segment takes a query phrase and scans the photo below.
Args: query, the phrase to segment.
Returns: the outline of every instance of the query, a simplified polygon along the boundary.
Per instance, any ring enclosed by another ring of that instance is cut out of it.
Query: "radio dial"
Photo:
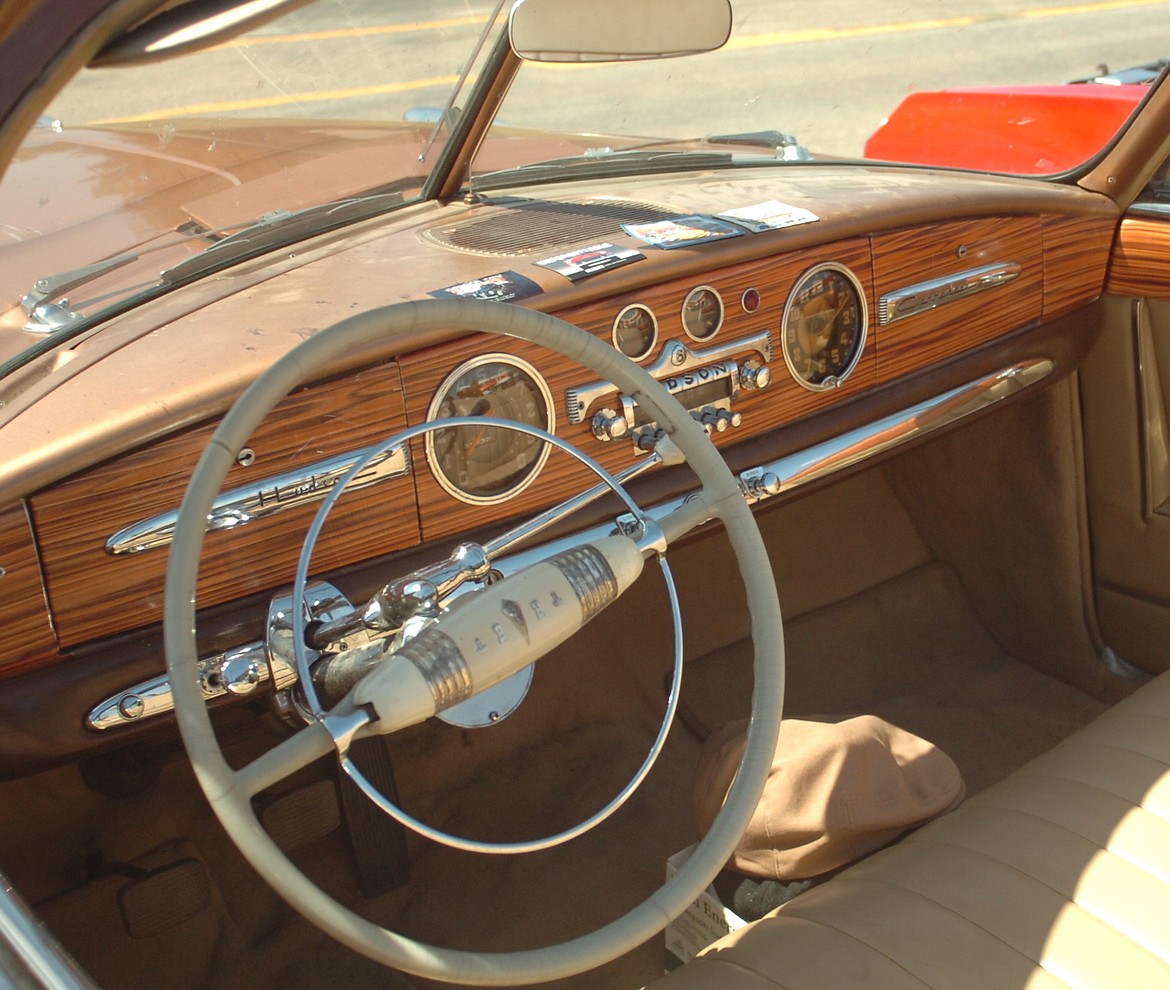
[[[744,365],[739,374],[739,386],[746,391],[761,390],[767,387],[771,380],[771,372],[767,365],[754,360],[749,360]]]

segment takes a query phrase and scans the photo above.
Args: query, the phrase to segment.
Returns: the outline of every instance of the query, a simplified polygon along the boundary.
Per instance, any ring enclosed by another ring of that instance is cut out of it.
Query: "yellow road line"
[[[1029,19],[1064,16],[1093,13],[1124,9],[1158,5],[1166,0],[1105,0],[1105,2],[1088,3],[1048,8],[1037,8],[1018,12],[1015,16]]]
[[[1096,2],[1045,8],[1035,8],[1008,14],[977,15],[835,28],[812,28],[733,37],[720,51],[729,51],[788,46],[836,40],[967,27],[1015,19],[1034,19],[1095,13],[1167,4],[1167,0],[1103,0]],[[573,71],[598,67],[599,63],[533,63],[531,67],[543,71]]]
[[[110,118],[93,122],[100,124],[126,123],[147,121],[174,116],[186,116],[230,112],[301,103],[321,102],[409,91],[434,86],[451,87],[457,82],[458,76],[451,75],[421,80],[383,84],[327,91],[319,91],[231,101],[223,101],[184,105],[137,115]]]
[[[223,48],[276,44],[299,43],[381,35],[410,33],[473,25],[482,25],[488,21],[487,15],[472,15],[461,17],[414,23],[374,25],[364,27],[342,28],[301,33],[265,36],[260,35],[217,46]]]
[[[781,32],[732,38],[722,50],[735,50],[787,45],[879,35],[971,26],[977,22],[975,17],[958,17],[945,19],[936,19],[842,28],[811,29]]]

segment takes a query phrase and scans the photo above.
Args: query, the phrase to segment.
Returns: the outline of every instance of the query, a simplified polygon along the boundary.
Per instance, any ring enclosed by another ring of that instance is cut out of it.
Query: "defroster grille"
[[[506,208],[478,218],[432,228],[423,232],[423,238],[448,248],[475,254],[503,256],[522,256],[538,253],[548,254],[590,241],[606,240],[622,234],[622,223],[643,223],[677,217],[680,211],[656,204],[626,200],[598,199],[567,201],[512,199],[493,203]]]

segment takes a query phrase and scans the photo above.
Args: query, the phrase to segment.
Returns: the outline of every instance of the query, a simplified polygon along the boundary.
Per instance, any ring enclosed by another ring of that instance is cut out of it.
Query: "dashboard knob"
[[[747,391],[762,390],[770,384],[771,378],[770,368],[766,365],[754,360],[748,360],[740,371],[739,378],[740,387]]]
[[[742,422],[742,414],[725,409],[717,410],[716,417],[718,422],[716,428],[721,432],[727,428],[727,426],[736,427],[740,426]]]
[[[626,435],[629,429],[629,425],[625,417],[611,409],[607,408],[600,411],[592,419],[592,432],[597,439],[604,441],[618,439]]]
[[[726,431],[729,426],[738,424],[732,422],[736,417],[729,411],[710,407],[706,407],[699,412],[692,414],[705,429],[708,433],[715,432],[721,433]]]
[[[227,693],[238,696],[250,694],[260,683],[262,675],[258,664],[252,656],[242,653],[226,657],[219,669],[219,680],[222,687]]]
[[[783,489],[783,484],[780,478],[776,473],[759,468],[755,468],[741,473],[739,477],[739,483],[744,496],[751,500],[762,500],[780,493]]]

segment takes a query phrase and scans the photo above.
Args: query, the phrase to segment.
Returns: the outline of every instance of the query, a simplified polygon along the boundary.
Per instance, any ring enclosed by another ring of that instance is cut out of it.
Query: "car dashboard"
[[[335,231],[171,292],[85,336],[12,396],[0,434],[0,551],[10,630],[0,651],[0,765],[20,768],[66,760],[164,723],[168,705],[160,633],[169,534],[189,475],[223,411],[255,376],[299,341],[350,315],[399,301],[456,296],[540,308],[599,337],[651,370],[705,427],[736,473],[749,502],[778,498],[1070,371],[1090,346],[1097,325],[1086,310],[1101,294],[1118,216],[1112,202],[1074,187],[908,168],[844,168],[821,164],[620,180],[604,185],[537,187],[445,205],[424,204]],[[452,333],[396,336],[317,373],[316,381],[287,397],[239,455],[228,477],[200,570],[201,650],[214,672],[204,692],[223,701],[232,691],[214,680],[239,651],[255,651],[265,680],[265,623],[271,597],[289,586],[306,528],[321,501],[358,456],[408,427],[452,415],[516,418],[574,445],[614,475],[637,471],[655,444],[656,426],[629,397],[564,356],[514,339]],[[359,601],[390,579],[443,556],[467,534],[489,535],[595,484],[589,469],[529,436],[464,427],[435,430],[376,459],[340,501],[313,555],[312,568]],[[681,469],[655,467],[631,486],[643,506],[684,498],[695,481]],[[598,507],[559,525],[560,533],[604,522]]]

